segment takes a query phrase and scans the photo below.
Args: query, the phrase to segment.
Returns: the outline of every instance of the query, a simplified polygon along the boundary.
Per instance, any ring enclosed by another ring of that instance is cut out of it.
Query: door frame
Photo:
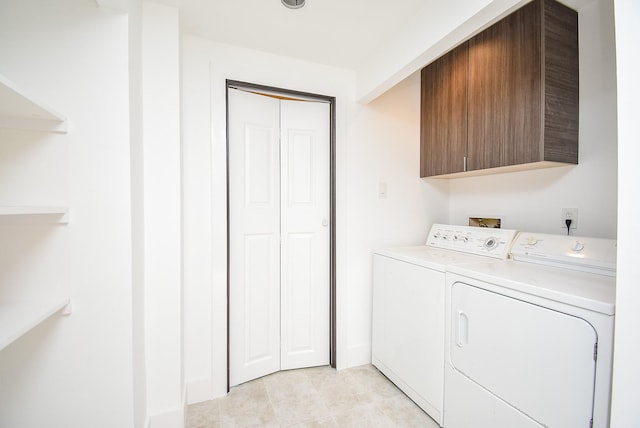
[[[226,273],[227,279],[227,391],[229,391],[229,373],[230,363],[229,356],[230,352],[229,347],[230,297],[230,277],[229,273],[230,265],[229,257],[230,243],[229,222],[230,218],[229,195],[229,89],[238,89],[288,99],[293,99],[322,102],[328,103],[330,108],[329,152],[329,214],[330,218],[329,245],[329,291],[330,295],[329,302],[329,359],[331,368],[336,368],[336,312],[337,301],[336,296],[336,206],[336,155],[336,98],[329,96],[281,88],[228,79],[226,79],[225,91],[226,127],[226,173],[227,239],[227,269]]]

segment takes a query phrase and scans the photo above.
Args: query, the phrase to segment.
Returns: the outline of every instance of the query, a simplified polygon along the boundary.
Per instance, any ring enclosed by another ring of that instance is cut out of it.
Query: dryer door
[[[451,362],[454,368],[487,391],[542,425],[550,427],[588,427],[592,416],[595,373],[594,347],[597,341],[596,333],[592,326],[582,319],[458,282],[452,285],[451,304]],[[480,427],[486,421],[477,421]]]

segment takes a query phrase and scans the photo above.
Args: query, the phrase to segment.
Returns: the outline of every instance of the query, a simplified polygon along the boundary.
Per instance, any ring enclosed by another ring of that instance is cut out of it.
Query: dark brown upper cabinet
[[[511,14],[422,69],[421,118],[421,177],[473,175],[578,163],[578,105],[579,77],[577,12],[552,0],[536,0]]]

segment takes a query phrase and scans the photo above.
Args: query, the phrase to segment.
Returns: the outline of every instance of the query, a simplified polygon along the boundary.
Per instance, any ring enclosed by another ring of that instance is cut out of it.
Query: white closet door
[[[230,238],[229,243],[230,317],[229,321],[230,385],[233,386],[265,375],[280,370],[280,235],[279,100],[236,90],[229,89],[229,224]]]
[[[281,105],[281,234],[282,238],[281,303],[281,369],[287,369],[329,364],[329,143],[329,104],[325,103],[282,100]]]

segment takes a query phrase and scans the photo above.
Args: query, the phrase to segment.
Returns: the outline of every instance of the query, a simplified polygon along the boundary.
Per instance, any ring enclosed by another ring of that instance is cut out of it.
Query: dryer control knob
[[[537,244],[538,241],[536,237],[535,236],[531,236],[527,238],[527,245],[533,245]]]
[[[578,252],[584,249],[584,243],[583,245],[580,241],[576,241],[573,246],[572,249],[574,251]]]

